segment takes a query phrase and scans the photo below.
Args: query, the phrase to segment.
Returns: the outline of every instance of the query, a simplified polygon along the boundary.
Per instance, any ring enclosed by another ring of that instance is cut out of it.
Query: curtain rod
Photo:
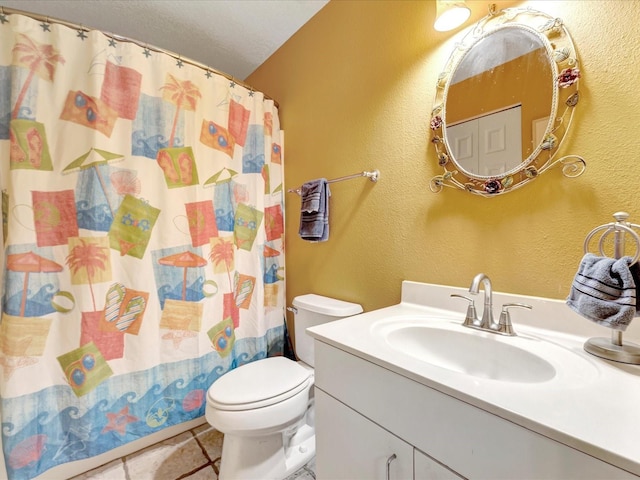
[[[49,24],[54,23],[62,25],[79,31],[81,30],[85,32],[98,31],[107,37],[118,41],[130,43],[157,53],[163,53],[177,60],[215,74],[222,76],[235,83],[252,91],[256,91],[253,87],[242,81],[235,78],[231,75],[215,69],[194,60],[183,57],[178,54],[162,48],[144,43],[138,40],[101,30],[89,28],[85,26],[48,16],[29,12],[7,7],[0,6],[0,15],[10,14],[16,14],[26,16]],[[275,106],[279,108],[278,102],[262,92],[265,98],[274,101]]]

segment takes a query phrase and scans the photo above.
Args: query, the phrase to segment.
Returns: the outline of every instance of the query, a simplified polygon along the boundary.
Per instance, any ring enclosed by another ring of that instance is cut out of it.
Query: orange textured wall
[[[583,155],[588,164],[585,174],[577,179],[565,179],[558,168],[550,171],[523,188],[495,198],[482,198],[449,188],[437,195],[429,191],[429,180],[440,172],[430,140],[428,127],[437,78],[461,30],[442,34],[432,29],[435,9],[434,1],[333,0],[247,79],[252,85],[279,100],[281,120],[286,133],[285,160],[286,188],[296,187],[306,180],[321,177],[331,178],[377,167],[382,173],[378,185],[359,179],[332,185],[330,241],[313,245],[297,238],[300,198],[288,193],[286,200],[287,297],[313,292],[360,303],[368,310],[399,302],[402,279],[467,287],[476,273],[485,272],[493,279],[493,290],[565,299],[582,254],[584,237],[595,226],[612,221],[612,213],[623,209],[631,213],[631,220],[640,223],[640,168],[637,156],[640,149],[640,96],[635,80],[640,74],[640,41],[635,20],[640,17],[640,2],[621,0],[526,1],[518,3],[563,19],[571,32],[581,59],[580,103],[562,153]],[[485,15],[488,3],[470,0],[474,21]]]

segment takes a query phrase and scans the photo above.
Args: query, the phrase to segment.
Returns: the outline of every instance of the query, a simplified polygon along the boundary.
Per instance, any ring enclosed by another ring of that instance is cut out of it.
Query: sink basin
[[[520,331],[517,336],[503,336],[461,326],[462,317],[410,315],[389,317],[374,322],[370,328],[371,335],[381,349],[387,350],[397,362],[403,357],[417,366],[423,364],[456,375],[463,375],[476,380],[483,379],[490,381],[534,384],[552,381],[564,384],[582,384],[595,378],[597,372],[591,360],[578,353],[553,341]]]
[[[510,382],[537,383],[550,380],[557,374],[552,364],[541,357],[528,351],[505,342],[505,338],[491,333],[476,332],[472,330],[468,332],[414,325],[393,329],[387,332],[385,339],[389,346],[415,358],[441,368],[477,377]]]

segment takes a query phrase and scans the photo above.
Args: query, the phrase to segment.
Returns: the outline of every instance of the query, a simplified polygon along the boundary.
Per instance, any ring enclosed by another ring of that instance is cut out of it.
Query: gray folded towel
[[[590,320],[613,329],[624,331],[633,319],[636,312],[636,284],[630,269],[632,258],[626,256],[619,259],[601,257],[591,254],[586,254],[583,258],[572,284],[570,294],[566,302],[571,309]]]
[[[318,212],[320,208],[321,199],[326,183],[326,179],[318,179],[303,184],[300,189],[301,201],[301,212],[311,213]]]
[[[302,185],[301,190],[301,195],[302,199],[299,234],[302,239],[314,242],[320,242],[328,240],[329,234],[329,200],[330,192],[327,180],[323,178],[308,182]]]

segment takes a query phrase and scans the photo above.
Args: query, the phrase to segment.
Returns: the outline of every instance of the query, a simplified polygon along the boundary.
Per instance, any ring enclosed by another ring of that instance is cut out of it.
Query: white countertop
[[[609,361],[591,355],[583,350],[583,343],[591,336],[609,337],[611,331],[575,314],[562,301],[494,292],[494,313],[497,319],[501,305],[508,302],[518,302],[533,305],[532,311],[515,309],[510,312],[517,337],[508,337],[482,332],[476,333],[507,344],[526,347],[526,343],[538,343],[541,347],[537,354],[549,352],[546,359],[556,366],[557,374],[550,380],[538,383],[506,382],[454,372],[427,363],[393,348],[371,331],[382,323],[402,322],[409,317],[417,322],[440,322],[456,329],[463,322],[467,302],[450,298],[451,292],[469,296],[467,289],[403,281],[401,304],[396,305],[314,327],[307,331],[312,337],[503,418],[640,476],[640,367]],[[625,333],[625,342],[636,340],[640,321],[636,320]],[[482,313],[482,293],[475,297],[479,317]]]

